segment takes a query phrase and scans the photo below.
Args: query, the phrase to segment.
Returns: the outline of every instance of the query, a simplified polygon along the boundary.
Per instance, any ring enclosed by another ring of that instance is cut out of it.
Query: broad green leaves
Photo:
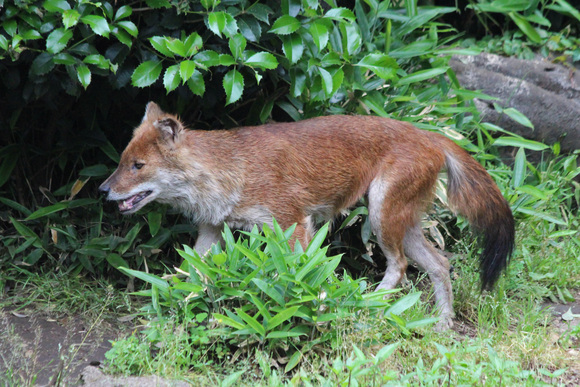
[[[86,65],[82,65],[77,68],[77,72],[78,78],[80,82],[85,89],[87,88],[91,81],[91,73],[89,69]]]
[[[159,61],[146,61],[139,65],[135,70],[132,76],[131,75],[132,84],[137,87],[145,87],[149,86],[155,82],[161,74],[162,68],[162,63]]]
[[[108,37],[110,32],[111,32],[110,27],[107,21],[104,17],[96,15],[86,15],[88,16],[81,17],[80,21],[90,26],[90,27],[94,33],[101,36]]]
[[[293,16],[288,15],[284,15],[277,19],[270,30],[270,32],[275,34],[282,35],[288,35],[298,30],[301,26],[301,22]]]
[[[380,77],[387,80],[396,77],[396,72],[399,66],[395,60],[384,54],[367,54],[361,61],[357,63],[357,65],[371,70]]]
[[[241,340],[250,344],[254,343],[274,349],[291,348],[287,355],[289,359],[285,369],[289,371],[299,365],[302,358],[301,353],[309,350],[316,343],[332,340],[336,333],[331,324],[343,318],[352,318],[363,311],[369,316],[386,319],[406,333],[405,320],[399,315],[419,301],[420,293],[412,293],[402,298],[391,306],[383,298],[385,293],[365,294],[366,284],[363,280],[354,280],[345,273],[339,276],[334,273],[340,261],[341,256],[328,256],[328,247],[323,247],[328,232],[329,224],[324,225],[315,235],[306,250],[299,247],[291,249],[288,242],[295,228],[284,230],[273,220],[273,227],[264,224],[262,234],[256,228],[251,232],[242,232],[248,237],[237,239],[226,225],[223,232],[224,246],[215,245],[203,259],[187,245],[179,252],[185,261],[170,280],[146,273],[119,267],[125,273],[150,283],[151,289],[139,293],[144,296],[151,297],[151,303],[146,309],[151,313],[160,316],[167,313],[179,315],[186,319],[203,311],[211,310],[211,317],[236,346]],[[418,326],[433,323],[435,319],[425,319],[413,322]],[[389,355],[389,349],[383,349],[377,355],[381,361]],[[296,340],[302,336],[310,337],[310,340]]]
[[[52,54],[56,54],[62,51],[67,45],[69,41],[73,36],[72,30],[66,30],[61,28],[59,29],[55,29],[47,38],[46,43],[47,47],[47,51]]]
[[[209,29],[221,38],[223,33],[226,37],[230,37],[237,32],[238,28],[235,19],[228,13],[222,11],[220,12],[212,12],[207,15],[207,22]]]
[[[243,77],[240,72],[235,69],[231,69],[224,77],[223,84],[224,89],[226,93],[226,104],[230,104],[238,100],[241,96],[243,91],[244,85],[244,81]]]

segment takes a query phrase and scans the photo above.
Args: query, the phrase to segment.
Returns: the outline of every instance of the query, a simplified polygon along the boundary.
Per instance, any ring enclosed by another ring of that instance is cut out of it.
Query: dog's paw
[[[444,332],[451,329],[453,326],[452,316],[441,316],[441,318],[437,324],[435,325],[434,330],[436,332]]]

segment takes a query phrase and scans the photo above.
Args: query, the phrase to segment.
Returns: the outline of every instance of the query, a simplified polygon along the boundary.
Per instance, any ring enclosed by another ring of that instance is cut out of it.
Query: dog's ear
[[[142,122],[144,122],[148,120],[151,121],[155,121],[159,119],[165,114],[157,104],[153,102],[149,102],[146,107],[145,115],[144,116],[142,120]]]
[[[165,118],[158,120],[153,123],[154,127],[159,130],[161,138],[166,142],[173,145],[179,141],[184,130],[183,125],[179,121],[174,118],[170,117],[165,117]]]

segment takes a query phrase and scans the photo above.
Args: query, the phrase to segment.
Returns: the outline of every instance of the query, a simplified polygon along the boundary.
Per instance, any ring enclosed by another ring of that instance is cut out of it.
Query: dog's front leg
[[[223,240],[221,233],[222,229],[221,227],[205,224],[200,224],[198,230],[198,237],[195,244],[194,248],[198,254],[202,257],[207,254],[213,244],[219,243],[222,244]]]

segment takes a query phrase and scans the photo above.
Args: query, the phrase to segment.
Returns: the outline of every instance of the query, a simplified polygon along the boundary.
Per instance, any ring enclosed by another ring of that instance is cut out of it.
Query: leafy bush
[[[263,235],[255,230],[236,240],[227,226],[223,233],[225,244],[224,250],[214,245],[211,254],[204,259],[186,245],[180,254],[185,260],[175,274],[161,278],[152,274],[121,268],[126,273],[148,282],[153,288],[136,293],[151,298],[151,303],[143,310],[163,322],[170,316],[177,316],[177,320],[185,325],[194,324],[208,316],[206,323],[211,331],[218,327],[229,343],[246,353],[255,346],[285,353],[290,358],[284,370],[289,371],[299,363],[303,354],[336,337],[336,330],[330,328],[360,314],[383,318],[406,334],[411,329],[437,321],[432,318],[409,322],[402,319],[399,315],[418,301],[420,293],[410,293],[391,304],[382,298],[391,291],[364,293],[368,285],[363,279],[353,280],[345,271],[340,278],[334,273],[340,261],[340,256],[327,256],[328,247],[321,248],[328,230],[328,224],[319,230],[306,250],[296,245],[293,252],[288,243],[294,227],[284,231],[274,222],[274,230],[265,225]]]

